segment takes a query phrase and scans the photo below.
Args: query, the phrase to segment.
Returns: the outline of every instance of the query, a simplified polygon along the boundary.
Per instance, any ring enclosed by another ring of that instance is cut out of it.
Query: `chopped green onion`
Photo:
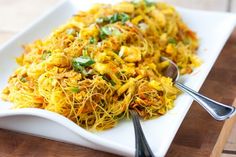
[[[168,43],[173,44],[177,44],[177,41],[173,38],[169,38],[168,41]]]
[[[81,66],[81,65],[74,61],[72,61],[72,66],[76,72],[77,71],[78,71],[82,72],[84,69],[85,68]]]
[[[109,22],[110,18],[108,17],[100,17],[102,18],[97,18],[96,21],[96,23],[100,23]]]
[[[101,31],[99,36],[102,40],[106,38],[107,35],[103,32]]]
[[[44,50],[41,58],[42,60],[46,60],[50,55],[51,57],[51,51],[49,51],[45,50],[45,52]]]
[[[101,32],[105,34],[106,35],[111,35],[112,34],[112,30],[111,27],[107,26],[105,26],[101,28]]]
[[[105,26],[101,28],[100,33],[100,37],[102,40],[106,38],[107,35],[111,35],[111,31],[110,27],[106,26]]]
[[[119,13],[119,18],[123,24],[130,19],[129,15],[125,14],[126,13],[121,13],[120,15]]]
[[[20,79],[21,82],[25,83],[27,81],[25,77],[22,76]]]
[[[71,90],[71,92],[76,93],[80,92],[79,91],[79,88],[77,87],[72,87]]]
[[[118,21],[119,19],[119,14],[117,13],[113,14],[109,19],[110,23],[114,23]]]
[[[73,58],[72,63],[73,67],[77,68],[75,67],[79,66],[87,67],[95,63],[95,61],[88,56],[79,56],[81,57]]]
[[[111,23],[114,23],[120,21],[124,24],[124,23],[130,19],[129,15],[125,13],[116,13],[112,15],[109,19],[110,24]]]
[[[119,29],[115,28],[113,28],[112,33],[112,35],[118,36],[122,34],[121,33]]]
[[[105,36],[114,35],[116,36],[121,34],[121,33],[117,28],[109,26],[105,26],[101,28],[100,33],[100,37],[101,39],[105,39],[107,37]]]
[[[120,21],[124,24],[124,23],[130,19],[129,15],[125,13],[116,13],[112,15],[107,17],[98,18],[97,17],[96,22],[101,24],[104,23],[114,23]]]
[[[72,61],[72,67],[73,67],[75,71],[80,71],[82,74],[87,75],[91,73],[89,71],[88,73],[85,69],[85,67],[87,67],[95,63],[95,61],[91,58],[88,56],[79,56],[81,57],[73,58]]]
[[[101,77],[108,82],[111,83],[112,86],[115,86],[117,84],[111,79],[109,79],[104,75]]]
[[[99,35],[102,40],[106,38],[106,36],[111,34],[111,31],[109,26],[105,26],[103,27],[102,27],[100,31],[100,35]]]
[[[114,86],[117,84],[112,80],[110,80],[111,85]]]
[[[90,37],[89,42],[90,44],[94,44],[95,42],[95,38],[94,37]]]

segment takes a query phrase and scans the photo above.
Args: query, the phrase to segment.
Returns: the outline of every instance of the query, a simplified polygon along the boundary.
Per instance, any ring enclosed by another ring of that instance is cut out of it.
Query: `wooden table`
[[[188,113],[174,139],[167,153],[166,157],[191,157],[220,156],[222,150],[225,142],[228,136],[234,121],[234,118],[226,122],[218,122],[214,120],[198,105],[194,103]],[[88,156],[107,157],[115,155],[93,150],[79,146],[58,142],[17,133],[6,130],[0,129],[0,157],[59,157]],[[221,101],[225,103],[232,104],[236,94],[236,30],[235,30],[223,50],[201,89],[200,92],[218,101]],[[0,26],[0,41],[3,41],[13,34],[19,31],[18,28],[22,26],[24,19],[15,19],[19,21],[17,25],[11,25],[12,21],[10,20],[6,23]],[[35,6],[35,10],[30,12],[39,12],[39,9],[45,7],[40,5],[37,9]],[[227,153],[236,153],[236,148],[233,148],[233,150],[225,151]],[[54,3],[54,0],[49,0],[48,3]],[[20,4],[21,0],[15,2]],[[4,0],[0,0],[1,5]],[[29,3],[31,1],[25,0]]]

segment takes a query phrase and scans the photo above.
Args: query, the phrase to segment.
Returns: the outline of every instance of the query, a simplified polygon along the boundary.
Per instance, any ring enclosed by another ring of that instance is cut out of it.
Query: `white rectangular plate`
[[[96,149],[127,156],[133,156],[135,151],[134,146],[134,134],[132,122],[124,120],[114,128],[106,131],[95,133],[88,132],[62,116],[48,111],[37,109],[22,109],[14,110],[10,109],[11,103],[0,100],[0,127],[3,128],[13,130],[51,139],[72,143]],[[200,39],[200,46],[198,52],[199,57],[203,60],[203,64],[198,68],[191,74],[182,78],[183,83],[188,86],[197,91],[199,90],[234,27],[236,22],[236,17],[234,14],[200,11],[177,8],[183,19],[191,29],[197,32]],[[0,92],[7,84],[7,80],[16,68],[15,58],[22,53],[21,44],[29,43],[39,38],[43,38],[59,25],[65,23],[67,19],[80,10],[88,9],[95,0],[86,1],[67,0],[62,2],[44,16],[38,20],[28,28],[16,36],[0,48]],[[193,100],[185,94],[181,94],[175,102],[176,106],[165,115],[159,118],[142,122],[142,126],[147,139],[155,156],[164,156],[188,110]]]

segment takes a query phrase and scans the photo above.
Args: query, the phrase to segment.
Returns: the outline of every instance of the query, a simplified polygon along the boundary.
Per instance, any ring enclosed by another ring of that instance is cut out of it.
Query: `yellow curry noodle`
[[[162,71],[169,63],[160,61],[160,56],[168,57],[176,63],[180,69],[181,74],[187,74],[192,72],[193,68],[199,66],[200,62],[196,55],[196,51],[198,47],[198,40],[195,33],[183,22],[180,16],[173,7],[163,3],[152,3],[145,1],[138,2],[122,2],[115,5],[101,4],[97,4],[87,11],[80,11],[75,15],[64,25],[56,29],[45,39],[36,41],[30,44],[25,45],[23,54],[17,59],[17,63],[20,65],[10,77],[7,87],[2,91],[2,98],[15,104],[14,108],[40,108],[58,113],[70,119],[80,126],[90,130],[103,130],[114,127],[119,120],[129,116],[129,109],[135,109],[143,119],[148,119],[159,116],[164,114],[174,106],[174,102],[179,92],[173,85],[172,80],[162,75]]]

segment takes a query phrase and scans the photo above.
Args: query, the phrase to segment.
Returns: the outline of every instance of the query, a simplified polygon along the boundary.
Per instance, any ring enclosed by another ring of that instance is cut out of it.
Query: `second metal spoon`
[[[144,134],[139,120],[139,116],[137,112],[133,110],[130,110],[130,112],[132,119],[134,127],[135,137],[135,157],[154,157],[154,155],[150,148],[150,147],[146,139]]]
[[[193,97],[193,99],[199,103],[211,116],[217,120],[226,120],[226,119],[231,117],[232,116],[236,113],[236,111],[235,107],[223,104],[215,101],[207,97],[200,94],[181,83],[179,81],[178,83],[179,74],[179,70],[177,66],[174,62],[167,58],[163,57],[161,57],[161,61],[169,61],[170,64],[169,65],[163,72],[165,76],[172,78],[173,81],[176,87],[180,89],[182,91],[189,94],[189,95]]]

